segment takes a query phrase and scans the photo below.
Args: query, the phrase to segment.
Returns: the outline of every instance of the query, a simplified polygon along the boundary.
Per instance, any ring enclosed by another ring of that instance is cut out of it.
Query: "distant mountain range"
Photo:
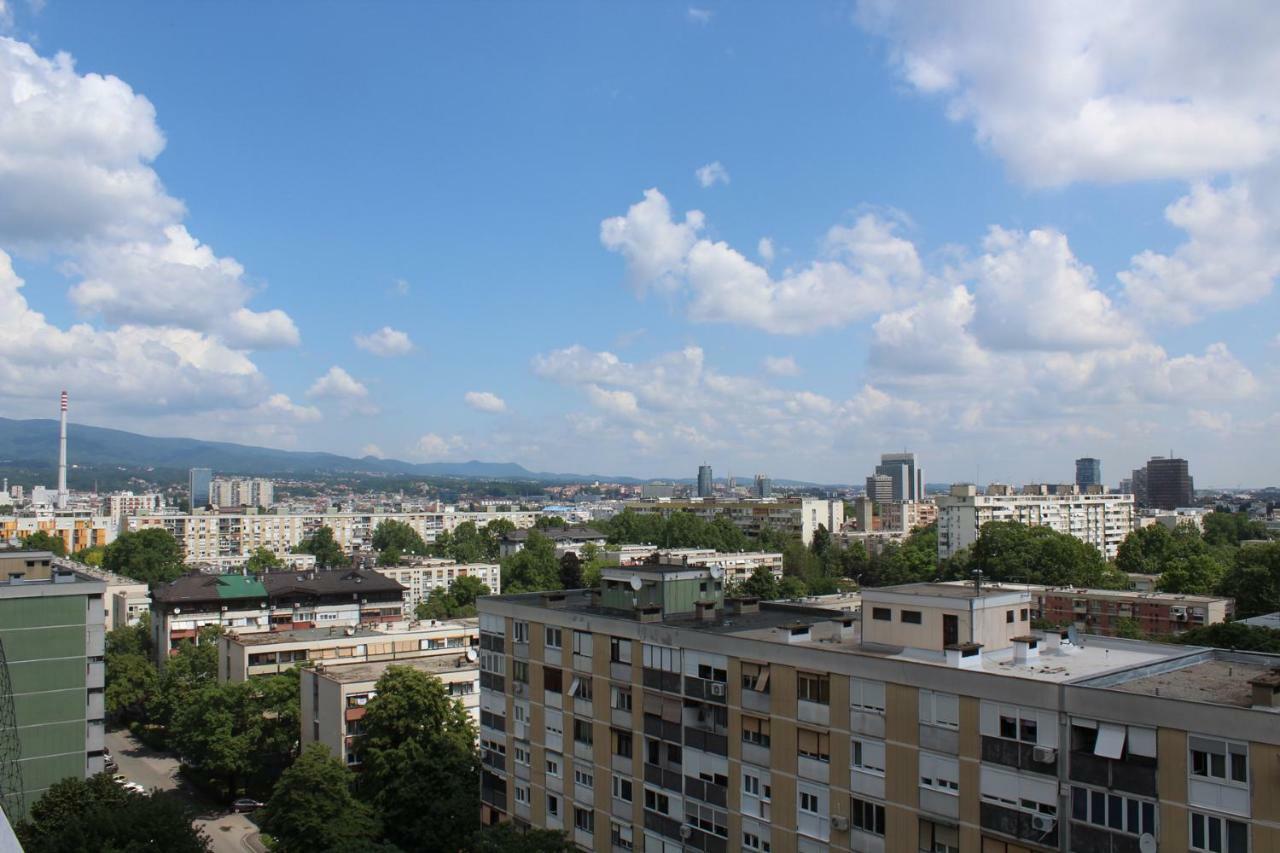
[[[322,474],[365,473],[554,482],[596,481],[638,483],[648,480],[610,475],[534,472],[514,462],[485,462],[481,461],[417,463],[372,457],[354,458],[328,453],[280,450],[225,442],[147,436],[126,431],[71,423],[68,427],[68,452],[70,464],[82,466],[121,466],[135,468],[185,469],[193,467],[208,467],[219,473],[304,476]],[[50,419],[19,420],[0,418],[0,468],[54,468],[57,456],[58,421]],[[778,485],[812,485],[776,479]]]

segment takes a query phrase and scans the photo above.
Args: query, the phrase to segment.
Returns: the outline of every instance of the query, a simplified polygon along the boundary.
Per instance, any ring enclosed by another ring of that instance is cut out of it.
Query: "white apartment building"
[[[131,491],[124,491],[108,495],[105,500],[106,514],[123,526],[125,517],[136,515],[156,514],[160,512],[163,505],[162,495],[154,493],[135,494]]]
[[[606,561],[611,565],[624,567],[641,565],[656,555],[660,563],[667,564],[683,564],[704,568],[717,568],[721,570],[726,581],[739,582],[750,577],[756,569],[762,566],[768,569],[774,577],[781,578],[783,571],[783,554],[779,552],[719,552],[713,549],[691,548],[674,548],[662,549],[651,546],[623,546],[621,550],[605,552]]]
[[[407,612],[411,612],[420,603],[428,599],[432,590],[439,588],[446,589],[459,577],[476,577],[489,588],[491,594],[499,594],[501,590],[501,568],[499,564],[480,563],[460,564],[453,560],[441,558],[415,557],[405,557],[402,564],[394,566],[378,566],[373,569],[386,577],[396,581],[405,587],[404,599]]]
[[[214,478],[210,487],[211,504],[220,507],[236,507],[240,506],[269,507],[274,504],[274,484],[272,480],[259,478]]]
[[[1109,560],[1115,557],[1119,546],[1135,526],[1134,497],[1130,494],[1087,495],[1083,494],[1049,495],[977,495],[974,485],[953,485],[950,495],[938,496],[938,555],[940,559],[948,558],[977,541],[982,525],[992,521],[1014,521],[1030,526],[1047,526],[1060,533],[1071,535],[1095,547]]]
[[[820,525],[831,531],[839,531],[844,522],[844,505],[842,500],[804,498],[790,501],[758,500],[690,500],[626,501],[623,507],[637,513],[661,515],[664,519],[677,512],[687,511],[709,522],[720,516],[725,516],[748,535],[755,536],[765,527],[798,535],[804,544],[810,544],[815,532]]]

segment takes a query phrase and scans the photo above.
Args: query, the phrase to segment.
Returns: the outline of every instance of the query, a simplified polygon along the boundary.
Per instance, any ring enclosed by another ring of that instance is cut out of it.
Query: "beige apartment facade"
[[[1095,547],[1108,560],[1114,559],[1120,545],[1135,526],[1134,497],[1130,494],[1089,494],[979,495],[972,485],[955,485],[950,494],[937,496],[938,559],[947,559],[977,541],[982,525],[992,521],[1014,521],[1030,526],[1046,526],[1060,533],[1070,535]]]
[[[850,611],[713,598],[693,614],[608,611],[593,594],[497,596],[480,604],[483,817],[565,830],[586,851],[923,851],[977,853],[1072,850],[1087,853],[1158,850],[1269,851],[1280,849],[1280,692],[1279,657],[1099,638],[1077,645],[1060,633],[1030,635],[1019,619],[1030,598],[976,591],[980,642],[944,643],[932,630],[913,648],[914,635],[871,631]],[[897,625],[903,611],[933,607],[900,587],[877,597],[864,590],[863,611],[888,606]]]
[[[718,517],[726,517],[749,536],[756,536],[764,528],[795,534],[807,545],[811,543],[814,534],[820,525],[831,531],[839,531],[844,523],[844,501],[809,498],[795,500],[719,500],[715,499],[682,501],[661,499],[624,502],[625,508],[641,514],[656,514],[665,518],[676,512],[689,512],[707,521],[712,521]]]

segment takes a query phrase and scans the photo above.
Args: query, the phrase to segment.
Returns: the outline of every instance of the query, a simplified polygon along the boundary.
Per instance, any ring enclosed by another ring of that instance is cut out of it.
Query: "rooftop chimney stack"
[[[60,401],[60,429],[58,479],[56,503],[58,509],[66,509],[68,502],[68,495],[66,474],[67,468],[67,421],[68,399],[67,391],[62,390]]]

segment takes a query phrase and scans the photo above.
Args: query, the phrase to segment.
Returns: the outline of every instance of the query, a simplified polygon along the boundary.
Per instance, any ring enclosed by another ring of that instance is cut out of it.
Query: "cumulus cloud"
[[[901,3],[894,0],[862,0],[856,18],[867,29],[886,38],[892,62],[905,81],[922,94],[944,98],[949,117],[973,124],[977,139],[1003,159],[1023,182],[1051,187],[1079,180],[1110,181],[1159,178],[1188,178],[1258,167],[1280,151],[1280,96],[1269,82],[1280,76],[1280,19],[1268,3],[1243,4],[1224,16],[1218,8],[1192,0],[1109,3],[1104,0],[1010,4]]]
[[[767,265],[772,263],[775,257],[775,248],[772,239],[764,237],[758,241],[757,248],[757,253],[761,259]]]
[[[801,370],[792,356],[766,356],[762,361],[762,365],[767,373],[776,376],[798,376]]]
[[[778,279],[724,242],[713,242],[698,236],[705,223],[701,211],[689,211],[681,222],[673,219],[667,198],[652,188],[623,216],[608,218],[601,224],[602,245],[626,258],[632,282],[641,292],[651,289],[685,296],[687,315],[696,322],[729,322],[780,334],[802,334],[826,328],[839,327],[900,302],[904,294],[916,285],[922,269],[913,244],[896,235],[896,224],[865,213],[851,226],[832,227],[823,242],[823,258],[797,270],[786,270]]]
[[[377,413],[377,407],[370,402],[368,388],[339,366],[334,365],[324,374],[315,380],[307,392],[307,396],[314,399],[330,400],[339,404],[344,411],[365,414]]]
[[[494,393],[486,391],[469,391],[463,396],[467,405],[476,410],[491,413],[500,413],[505,412],[507,407],[505,401]]]
[[[719,161],[713,161],[700,167],[695,171],[695,175],[702,188],[710,188],[717,183],[730,184],[730,177],[728,171]]]
[[[360,457],[372,457],[381,459],[386,457],[380,446],[374,443],[370,443],[363,446],[360,451]]]
[[[390,357],[406,355],[412,351],[414,346],[408,334],[387,325],[369,334],[359,334],[353,337],[357,347],[380,357]]]
[[[711,20],[713,16],[713,11],[705,8],[695,7],[690,6],[687,10],[687,16],[688,20],[694,23],[704,25],[708,24]]]
[[[444,436],[434,433],[428,433],[421,436],[415,444],[414,454],[425,461],[445,461],[463,450],[467,443],[459,436]]]

